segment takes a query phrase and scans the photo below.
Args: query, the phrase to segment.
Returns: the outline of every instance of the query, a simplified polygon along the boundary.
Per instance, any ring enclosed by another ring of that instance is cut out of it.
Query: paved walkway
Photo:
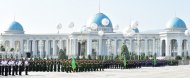
[[[144,67],[140,69],[127,69],[123,70],[119,69],[106,69],[105,71],[93,72],[85,72],[73,73],[57,72],[29,72],[29,74],[27,77],[26,75],[20,76],[7,76],[9,77],[0,76],[0,78],[190,78],[190,65],[183,65],[179,66],[174,66],[158,67],[154,67],[156,68],[150,67]]]

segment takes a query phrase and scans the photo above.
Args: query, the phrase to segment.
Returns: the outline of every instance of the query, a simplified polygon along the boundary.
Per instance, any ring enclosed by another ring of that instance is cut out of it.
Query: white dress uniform
[[[9,63],[5,60],[3,63],[3,64],[5,68],[5,76],[9,75],[8,74],[8,64],[6,63]]]
[[[15,61],[12,60],[10,63],[10,64],[12,68],[12,74],[14,77],[15,65]]]
[[[11,75],[12,62],[10,60],[8,63],[8,74]]]
[[[28,61],[23,62],[25,63],[25,66],[28,66],[29,65]]]
[[[25,75],[28,75],[28,71],[29,67],[27,66],[29,66],[29,62],[26,60],[24,61],[25,67]]]
[[[22,65],[22,61],[18,61],[18,66],[21,66]]]

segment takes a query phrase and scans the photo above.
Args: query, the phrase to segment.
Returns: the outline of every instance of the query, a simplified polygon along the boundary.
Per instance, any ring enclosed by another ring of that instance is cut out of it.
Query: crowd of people
[[[145,67],[154,67],[170,65],[178,65],[178,62],[176,61],[160,60],[156,60],[156,64],[154,60],[154,63],[153,60],[145,60],[141,61],[137,60],[128,60],[126,61],[126,65],[124,65],[124,61],[120,60],[74,60],[76,61],[75,63],[76,67],[74,70],[72,67],[72,59],[66,60],[47,59],[34,59],[0,59],[0,75],[5,76],[11,75],[13,76],[18,75],[22,75],[22,72],[25,72],[25,75],[28,75],[28,72],[65,72],[69,73],[74,72],[87,72],[100,71],[104,71],[104,69],[131,69]]]

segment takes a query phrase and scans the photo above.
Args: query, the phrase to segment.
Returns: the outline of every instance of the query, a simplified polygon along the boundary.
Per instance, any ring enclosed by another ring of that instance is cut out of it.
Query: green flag
[[[156,57],[156,56],[153,57],[153,61],[154,67],[156,64],[156,60],[157,62]]]
[[[124,61],[123,59],[124,65],[126,68],[126,58],[124,54]]]
[[[72,57],[72,65],[71,63],[72,67],[73,70],[76,69],[76,63],[74,57]]]
[[[127,59],[129,55],[129,52],[127,47],[123,42],[123,44],[121,48],[121,57],[123,60],[124,65],[126,68],[127,62],[125,61],[127,61],[126,57]]]

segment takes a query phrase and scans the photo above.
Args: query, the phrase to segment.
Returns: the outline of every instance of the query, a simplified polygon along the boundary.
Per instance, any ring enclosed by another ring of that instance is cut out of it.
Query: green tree
[[[5,51],[5,48],[2,44],[0,48],[1,51]]]
[[[125,58],[124,57],[128,60],[130,57],[129,56],[129,52],[127,46],[123,43],[122,47],[121,48],[120,60],[121,59]]]
[[[59,53],[59,57],[57,58],[62,59],[67,59],[67,57],[66,52],[62,49],[60,49]]]
[[[176,56],[175,59],[178,60],[182,60],[182,57],[180,56]]]
[[[14,51],[14,48],[11,48],[10,50],[11,52]]]
[[[91,55],[88,55],[88,59],[91,60],[92,60]]]

